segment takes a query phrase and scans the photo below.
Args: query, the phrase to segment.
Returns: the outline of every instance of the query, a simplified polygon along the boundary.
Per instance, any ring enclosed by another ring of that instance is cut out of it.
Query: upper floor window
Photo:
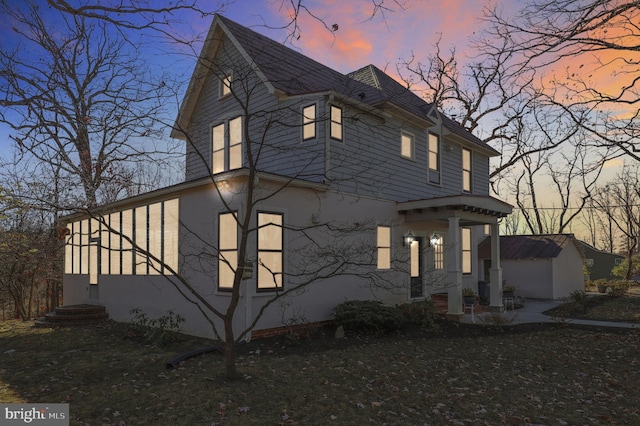
[[[279,213],[272,213],[258,212],[258,269],[257,284],[258,290],[276,290],[283,288],[283,215]]]
[[[391,257],[391,228],[388,226],[377,226],[377,269],[390,269]]]
[[[231,119],[227,122],[216,125],[212,129],[212,174],[235,169],[242,167],[242,144],[243,140],[242,121],[242,116]]]
[[[229,95],[231,93],[232,75],[230,71],[229,73],[225,74],[221,80],[220,79],[219,92],[219,96],[222,97]]]
[[[403,131],[401,134],[401,156],[410,159],[414,159],[415,146],[415,142],[414,136],[410,134]]]
[[[342,111],[342,108],[332,105],[330,108],[330,120],[331,124],[330,133],[331,138],[340,141],[344,140],[343,139]]]
[[[472,274],[472,267],[471,244],[471,228],[464,227],[460,229],[461,231],[462,263],[462,274]]]
[[[429,153],[428,157],[429,177],[429,182],[434,183],[440,183],[440,139],[438,135],[429,132],[428,139],[428,145]]]
[[[218,248],[218,290],[229,291],[233,288],[235,274],[238,264],[238,230],[236,216],[236,212],[220,213],[218,223],[218,237],[219,241]]]
[[[462,151],[462,170],[463,192],[472,192],[472,155],[470,150],[463,148]]]
[[[315,104],[304,107],[302,111],[303,115],[303,126],[302,130],[303,136],[303,140],[312,139],[316,137],[316,105]]]

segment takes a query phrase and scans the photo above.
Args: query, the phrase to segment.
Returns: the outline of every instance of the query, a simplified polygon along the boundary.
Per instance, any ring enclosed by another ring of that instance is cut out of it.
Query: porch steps
[[[35,327],[63,327],[87,325],[102,322],[108,320],[109,316],[104,306],[84,304],[70,305],[56,307],[54,312],[48,313],[43,317],[35,319]]]
[[[436,310],[436,314],[441,315],[446,315],[448,308],[448,293],[431,293],[431,300],[434,304]]]

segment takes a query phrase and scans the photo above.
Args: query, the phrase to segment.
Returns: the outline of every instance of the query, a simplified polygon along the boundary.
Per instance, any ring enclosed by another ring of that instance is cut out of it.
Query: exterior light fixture
[[[432,247],[439,245],[440,241],[440,236],[434,232],[430,239],[430,243]]]
[[[411,244],[415,239],[414,235],[411,231],[407,231],[409,232],[404,236],[403,241],[403,246],[410,246]]]

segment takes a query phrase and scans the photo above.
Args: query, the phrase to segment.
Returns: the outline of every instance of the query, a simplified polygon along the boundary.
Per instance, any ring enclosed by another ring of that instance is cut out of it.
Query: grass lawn
[[[329,332],[309,341],[293,341],[285,338],[254,341],[240,349],[239,369],[244,377],[234,382],[222,381],[223,358],[215,352],[185,362],[175,370],[166,369],[166,361],[181,353],[206,346],[211,342],[184,336],[164,347],[151,346],[128,326],[116,323],[73,329],[34,329],[30,323],[0,322],[0,402],[69,402],[72,424],[111,425],[130,425],[340,424],[533,424],[556,425],[595,424],[640,424],[640,333],[636,330],[580,328],[557,324],[529,324],[498,329],[470,324],[440,323],[438,331],[413,331],[394,336],[334,340]]]

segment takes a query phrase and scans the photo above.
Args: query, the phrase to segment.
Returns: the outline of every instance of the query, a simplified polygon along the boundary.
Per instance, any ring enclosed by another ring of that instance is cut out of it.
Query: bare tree
[[[640,147],[637,140],[639,130],[637,105],[640,101],[640,78],[637,53],[640,49],[638,42],[640,35],[640,7],[636,1],[598,0],[594,1],[568,0],[532,0],[513,17],[506,16],[497,6],[486,11],[485,20],[491,24],[490,32],[510,42],[510,50],[519,54],[519,66],[538,69],[563,68],[564,72],[552,79],[553,89],[549,101],[564,109],[572,117],[576,108],[589,111],[590,120],[582,120],[578,115],[574,121],[594,137],[594,146],[613,148],[636,161],[640,160]]]
[[[547,22],[548,37],[552,38],[558,22],[565,24],[576,21],[572,6],[585,3],[574,1],[552,2],[538,1],[519,11],[515,23],[502,17],[498,7],[486,11],[485,21],[491,25],[477,35],[473,43],[474,55],[461,61],[454,49],[444,55],[439,42],[424,64],[414,57],[403,64],[408,72],[407,83],[427,87],[427,98],[443,108],[462,125],[501,152],[491,171],[492,187],[497,194],[508,193],[518,206],[530,232],[564,232],[581,214],[606,161],[621,156],[621,151],[633,154],[632,119],[623,124],[626,140],[619,135],[623,130],[612,127],[621,123],[613,114],[597,110],[605,105],[601,102],[585,102],[586,92],[568,91],[566,82],[552,75],[554,65],[569,57],[581,55],[580,49],[558,51],[541,49],[541,39],[546,18],[554,17]],[[616,8],[610,11],[613,20],[624,19],[626,8]],[[542,178],[551,184],[535,184]],[[636,89],[628,88],[627,98]],[[597,2],[596,8],[610,2]],[[571,79],[577,79],[575,72]]]
[[[330,164],[325,162],[325,148],[323,143],[300,143],[305,119],[319,132],[320,127],[329,128],[330,111],[319,106],[326,102],[324,91],[283,98],[264,94],[264,82],[227,37],[211,39],[218,47],[214,58],[206,51],[200,56],[192,84],[211,97],[200,96],[189,117],[179,116],[173,125],[174,131],[186,144],[187,180],[206,179],[211,183],[206,198],[211,203],[208,210],[216,211],[225,220],[210,215],[207,223],[190,219],[191,212],[181,213],[180,268],[170,265],[159,255],[107,220],[111,207],[77,210],[99,222],[102,228],[128,244],[113,247],[105,245],[108,238],[100,238],[101,249],[127,252],[149,259],[151,267],[163,274],[171,285],[195,312],[199,312],[211,326],[212,333],[224,343],[225,375],[231,379],[237,377],[236,346],[256,327],[267,312],[310,290],[313,283],[329,282],[336,277],[350,276],[367,288],[367,294],[407,291],[407,283],[396,274],[406,266],[407,250],[394,250],[389,271],[378,271],[376,267],[376,230],[375,213],[367,211],[356,223],[339,219],[340,213],[322,213],[336,197],[350,204],[367,203],[368,196],[386,188],[386,177],[376,172],[383,164],[374,146],[378,132],[395,132],[384,119],[349,100],[363,93],[371,93],[374,89],[332,71],[338,91],[346,91],[343,120],[359,133],[349,143],[333,149],[345,150],[342,154],[332,153]],[[283,84],[278,78],[287,78],[286,84],[305,84],[309,70],[304,70],[293,83],[285,76],[271,69],[281,69],[283,63],[277,53],[283,46],[272,43],[265,46],[259,44],[248,54],[260,63],[260,70],[270,76],[270,84]],[[277,198],[297,191],[310,199],[299,203],[315,206],[307,224],[287,217],[262,212],[263,206],[283,202]],[[256,255],[256,241],[278,245],[279,238],[268,237],[279,233],[286,236],[288,268],[270,259],[269,254]],[[269,290],[255,302],[246,300],[251,293],[245,280],[257,272],[260,286]],[[212,129],[211,104],[224,102],[223,127]],[[245,314],[239,308],[243,300],[259,304],[243,327],[238,329],[238,318]],[[223,133],[230,147],[240,140],[242,148],[233,156],[230,148],[218,158],[217,149]],[[222,101],[210,90],[222,83],[230,85]],[[216,222],[221,230],[229,231],[232,248],[214,231]],[[317,106],[317,114],[307,117],[302,108],[310,103]],[[212,288],[225,293],[224,297],[211,297]],[[307,66],[320,67],[317,63],[307,60]],[[324,69],[311,71],[327,73]]]
[[[60,247],[55,227],[47,210],[39,210],[27,205],[0,186],[0,203],[3,212],[0,217],[0,293],[13,302],[15,316],[25,321],[41,314],[43,310],[59,304],[61,294]]]
[[[153,144],[153,138],[160,138],[164,129],[157,127],[158,118],[164,111],[165,84],[161,76],[152,77],[145,69],[138,55],[121,34],[108,30],[104,23],[88,21],[85,17],[72,16],[53,11],[46,13],[29,1],[19,8],[3,2],[1,8],[5,16],[12,21],[18,42],[12,46],[7,46],[0,51],[0,105],[4,108],[0,114],[0,121],[11,128],[10,138],[16,142],[19,152],[60,169],[82,189],[83,204],[91,207],[101,201],[99,192],[106,180],[114,180],[116,173],[130,174],[131,167],[141,160],[159,160],[173,149],[170,145]]]
[[[634,269],[633,256],[637,254],[640,243],[640,167],[635,166],[625,166],[615,179],[600,188],[594,197],[594,203],[600,212],[606,215],[615,226],[622,236],[622,250],[627,256],[627,269],[624,275],[624,279],[629,279]]]

